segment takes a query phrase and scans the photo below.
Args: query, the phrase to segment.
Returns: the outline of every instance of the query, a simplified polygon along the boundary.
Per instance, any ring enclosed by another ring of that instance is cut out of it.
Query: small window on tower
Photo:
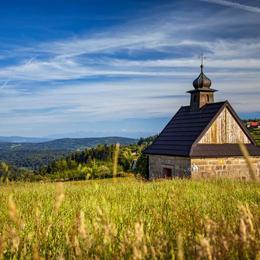
[[[207,95],[207,102],[211,101],[210,100],[209,95]]]
[[[196,102],[196,96],[194,94],[193,101]]]

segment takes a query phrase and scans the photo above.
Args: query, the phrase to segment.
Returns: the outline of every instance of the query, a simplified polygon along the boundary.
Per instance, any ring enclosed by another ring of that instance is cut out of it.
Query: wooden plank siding
[[[249,139],[241,128],[227,108],[225,108],[213,123],[199,142],[201,144],[215,144],[236,143],[251,143]]]

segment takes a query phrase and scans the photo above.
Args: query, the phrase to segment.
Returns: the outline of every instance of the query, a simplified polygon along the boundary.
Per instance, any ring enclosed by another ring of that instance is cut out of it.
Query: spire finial
[[[204,88],[202,89],[209,88],[210,88],[211,84],[211,80],[208,78],[206,76],[203,71],[204,65],[205,56],[202,54],[201,53],[200,60],[201,58],[201,63],[200,68],[201,66],[201,72],[197,79],[194,80],[193,85],[195,89],[199,89]]]
[[[203,72],[204,62],[205,57],[206,58],[203,53],[202,53],[200,57],[201,59],[201,63],[200,68],[201,66],[201,72]]]

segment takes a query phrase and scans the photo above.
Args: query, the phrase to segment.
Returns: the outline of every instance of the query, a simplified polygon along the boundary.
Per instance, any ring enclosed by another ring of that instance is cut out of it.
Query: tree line
[[[14,167],[4,162],[0,163],[0,178],[4,180],[24,181],[53,180],[53,181],[60,180],[60,181],[92,179],[103,178],[109,178],[113,177],[113,170],[115,162],[113,161],[115,153],[115,145],[108,145],[98,145],[94,148],[90,148],[72,153],[59,159],[57,159],[48,164],[43,166],[36,170],[30,170]],[[116,167],[116,177],[120,177],[125,176],[130,173],[140,174],[141,176],[146,177],[147,175],[147,157],[142,154],[143,149],[149,145],[156,137],[149,137],[147,138],[142,138],[135,144],[121,146],[118,153],[118,159]]]

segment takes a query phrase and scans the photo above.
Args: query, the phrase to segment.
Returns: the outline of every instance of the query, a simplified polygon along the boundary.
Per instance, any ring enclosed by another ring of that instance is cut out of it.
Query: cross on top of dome
[[[195,89],[209,89],[211,85],[211,80],[205,75],[203,70],[204,66],[204,64],[203,63],[205,58],[204,55],[201,55],[201,66],[200,64],[201,71],[200,75],[193,81],[193,85]]]

